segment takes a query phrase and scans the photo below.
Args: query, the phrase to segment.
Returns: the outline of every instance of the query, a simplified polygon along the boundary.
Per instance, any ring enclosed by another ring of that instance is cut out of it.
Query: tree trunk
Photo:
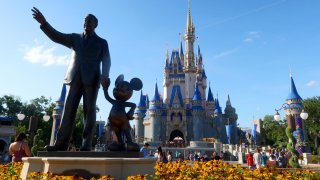
[[[315,135],[314,141],[315,145],[314,143],[316,150],[318,147],[318,135]]]

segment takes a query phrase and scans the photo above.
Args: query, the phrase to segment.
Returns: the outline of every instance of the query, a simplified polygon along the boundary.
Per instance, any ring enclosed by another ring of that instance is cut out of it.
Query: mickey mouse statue
[[[108,89],[110,85],[110,81],[103,81],[101,82],[104,91],[105,97],[112,105],[112,107],[109,116],[109,121],[111,128],[116,135],[118,142],[115,142],[109,145],[109,151],[123,151],[125,150],[130,151],[139,151],[139,144],[132,142],[130,131],[130,125],[129,120],[133,120],[134,109],[135,111],[136,105],[130,102],[125,102],[132,97],[133,91],[134,90],[138,91],[141,90],[143,85],[141,80],[138,78],[132,78],[130,82],[124,81],[124,77],[121,73],[117,78],[115,82],[115,86],[113,90],[113,96],[116,98],[114,99],[111,98],[108,93]],[[126,107],[130,107],[130,109],[127,113],[125,109]]]

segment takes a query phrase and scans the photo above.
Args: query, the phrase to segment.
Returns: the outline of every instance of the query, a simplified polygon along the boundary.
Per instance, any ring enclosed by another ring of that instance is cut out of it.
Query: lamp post
[[[24,116],[26,115],[20,112],[21,113],[17,114],[17,116],[18,120],[23,121],[26,116]],[[43,120],[46,122],[48,122],[50,120],[50,116],[46,114],[48,113],[44,112]]]
[[[279,109],[275,109],[276,113],[273,118],[277,121],[281,121],[281,115],[280,117],[279,111],[283,109],[286,110],[286,111],[288,126],[286,129],[286,134],[289,140],[289,142],[287,145],[287,149],[292,153],[292,157],[290,158],[289,163],[292,167],[300,167],[298,163],[299,152],[296,149],[296,142],[293,135],[293,130],[295,130],[295,124],[298,128],[301,128],[304,126],[300,125],[304,123],[299,120],[298,114],[300,113],[300,116],[302,120],[306,120],[308,117],[308,113],[304,111],[302,104],[292,103],[284,103]],[[301,141],[301,134],[299,134],[299,136],[296,136],[298,141]],[[301,133],[301,130],[297,132],[295,131],[295,134]],[[299,150],[302,151],[299,153],[303,152],[303,150]],[[298,139],[299,137],[300,136],[300,139]],[[304,136],[303,133],[302,136]],[[303,144],[303,139],[302,142]]]
[[[30,140],[29,144],[31,147],[32,137],[36,130],[38,125],[38,119],[36,117],[32,116],[31,116],[29,120],[29,126],[27,135],[28,135]],[[23,121],[26,117],[26,115],[20,112],[18,115],[17,113],[17,117],[19,121]],[[50,117],[44,110],[43,114],[44,113],[43,119],[46,123],[47,122],[50,120]],[[31,137],[29,136],[30,134],[31,136]]]
[[[292,115],[295,115],[291,113],[291,105],[294,105],[292,104],[285,103],[280,107],[282,108],[276,109],[275,108],[276,114],[275,113],[274,118],[276,121],[280,121],[281,119],[281,115],[280,117],[279,111],[285,108],[286,108],[286,106],[290,107],[286,109],[289,109],[290,113],[290,115],[294,116]],[[304,120],[306,120],[308,117],[308,113],[303,110],[305,109],[302,109],[300,115],[300,117]]]

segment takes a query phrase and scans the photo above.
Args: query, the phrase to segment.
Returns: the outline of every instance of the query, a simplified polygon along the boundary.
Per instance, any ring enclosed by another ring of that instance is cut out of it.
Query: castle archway
[[[184,147],[185,141],[183,133],[180,130],[176,129],[172,131],[170,135],[169,142],[169,146],[172,147]]]
[[[180,130],[176,129],[171,132],[169,141],[172,141],[176,139],[180,139],[181,137],[181,140],[184,140],[184,136],[182,132]]]

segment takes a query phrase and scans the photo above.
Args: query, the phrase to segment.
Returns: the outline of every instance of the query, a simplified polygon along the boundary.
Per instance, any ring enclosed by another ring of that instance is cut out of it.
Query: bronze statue
[[[100,81],[109,82],[109,72],[111,64],[109,50],[107,41],[98,36],[95,32],[98,22],[97,18],[93,15],[89,14],[85,17],[84,24],[84,32],[80,34],[73,33],[69,34],[62,33],[54,29],[46,20],[40,11],[35,6],[32,10],[33,14],[33,18],[39,22],[41,30],[53,41],[69,48],[75,52],[72,58],[67,71],[65,79],[66,86],[69,86],[66,96],[61,123],[57,134],[57,138],[54,145],[44,147],[48,151],[63,151],[67,150],[75,123],[76,111],[82,97],[83,97],[84,118],[84,126],[82,146],[79,150],[86,151],[90,151],[92,146],[92,141],[96,120],[96,101],[100,85]],[[102,73],[100,68],[102,62]]]
[[[130,119],[131,121],[133,118],[134,111],[136,107],[135,103],[127,102],[131,97],[133,93],[133,89],[137,91],[142,89],[143,84],[139,78],[135,78],[131,79],[130,83],[124,80],[124,75],[119,75],[115,82],[115,87],[113,90],[114,99],[111,98],[108,93],[108,89],[110,85],[110,81],[102,81],[103,90],[104,90],[105,97],[112,105],[112,107],[109,116],[109,122],[112,130],[113,130],[117,137],[118,143],[113,143],[109,145],[109,151],[121,151],[125,150],[130,151],[139,151],[139,145],[132,142],[132,138],[130,132],[131,128],[129,122]],[[126,107],[130,107],[130,109],[127,113],[125,109]],[[123,140],[126,139],[126,141]]]

